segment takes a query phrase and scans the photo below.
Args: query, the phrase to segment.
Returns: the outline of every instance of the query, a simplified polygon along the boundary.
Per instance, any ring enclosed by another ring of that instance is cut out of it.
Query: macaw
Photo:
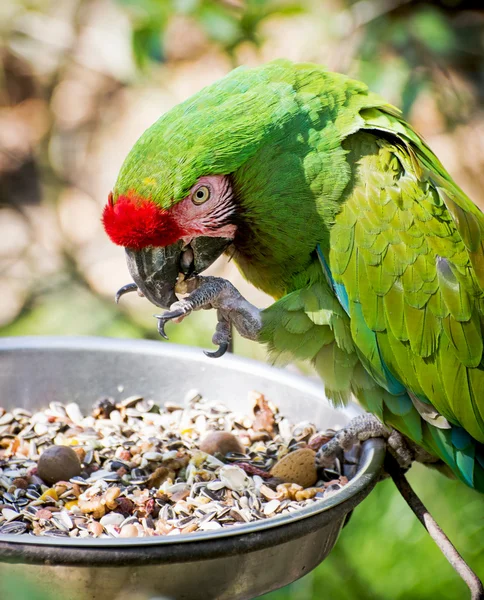
[[[219,345],[218,356],[227,348],[232,324],[244,337],[266,344],[274,361],[309,360],[321,376],[329,399],[342,404],[353,396],[379,420],[362,420],[351,435],[359,439],[391,431],[399,432],[422,461],[438,462],[468,485],[484,493],[484,215],[456,184],[429,147],[395,109],[361,83],[315,65],[278,60],[256,68],[238,68],[167,112],[140,137],[126,158],[103,213],[104,228],[113,242],[125,247],[129,271],[134,281],[118,291],[118,296],[136,289],[156,306],[169,310],[159,317],[159,331],[163,336],[165,323],[201,308],[216,308],[219,319],[213,341]],[[272,305],[262,311],[248,302],[227,279],[199,275],[223,253],[230,255],[247,280],[276,299]],[[322,448],[321,457],[334,450]],[[174,292],[188,294],[179,300]]]

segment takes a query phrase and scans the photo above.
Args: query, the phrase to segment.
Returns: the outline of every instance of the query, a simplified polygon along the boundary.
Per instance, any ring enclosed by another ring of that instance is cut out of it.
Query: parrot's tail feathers
[[[361,365],[357,365],[354,370],[352,382],[352,389],[355,395],[365,408],[377,416],[384,422],[416,442],[429,452],[444,461],[457,478],[479,491],[484,492],[484,445],[477,441],[462,428],[451,424],[445,419],[445,423],[436,416],[437,424],[432,423],[432,418],[423,419],[421,414],[422,408],[416,407],[414,401],[408,394],[394,395],[385,390],[375,382]]]
[[[451,441],[453,445],[456,465],[460,473],[468,485],[473,486],[474,484],[474,467],[476,464],[475,455],[476,445],[475,441],[463,428],[454,426],[450,430]]]
[[[474,439],[464,430],[460,427],[453,426],[449,429],[439,429],[425,422],[424,427],[424,446],[433,453],[441,458],[445,461],[455,475],[463,482],[481,492],[484,492],[484,445]]]

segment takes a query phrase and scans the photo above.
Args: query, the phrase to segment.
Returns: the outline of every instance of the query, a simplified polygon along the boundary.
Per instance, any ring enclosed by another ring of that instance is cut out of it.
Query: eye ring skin
[[[196,189],[193,193],[191,197],[192,201],[195,205],[200,205],[204,203],[209,199],[211,195],[211,191],[209,187],[204,184]]]

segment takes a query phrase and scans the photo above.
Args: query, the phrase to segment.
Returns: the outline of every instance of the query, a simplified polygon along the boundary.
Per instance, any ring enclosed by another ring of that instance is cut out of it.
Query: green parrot
[[[312,64],[297,64],[280,60],[255,68],[240,67],[167,112],[141,136],[125,160],[102,216],[105,229],[112,241],[126,248],[128,267],[134,281],[120,290],[117,296],[136,289],[155,305],[169,310],[158,317],[162,336],[166,322],[201,308],[216,308],[219,320],[213,340],[220,348],[210,355],[219,357],[228,347],[231,323],[245,337],[266,344],[275,361],[310,360],[323,380],[327,396],[335,403],[345,403],[352,395],[381,422],[400,433],[430,461],[441,461],[461,480],[484,493],[484,215],[459,188],[421,137],[403,120],[400,111],[369,91],[366,85]],[[230,255],[249,282],[274,297],[275,302],[263,311],[254,307],[225,279],[198,275],[223,253]],[[379,431],[374,419],[359,422],[358,439]],[[174,291],[189,294],[179,301]]]

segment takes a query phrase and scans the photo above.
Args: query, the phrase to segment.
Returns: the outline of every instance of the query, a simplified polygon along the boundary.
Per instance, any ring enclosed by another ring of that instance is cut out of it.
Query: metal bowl
[[[364,444],[357,475],[338,493],[318,503],[289,515],[225,530],[168,537],[117,539],[40,538],[28,535],[0,535],[0,597],[7,598],[1,590],[3,575],[30,580],[37,589],[66,600],[109,600],[130,598],[134,592],[180,600],[239,599],[252,598],[285,585],[306,574],[328,556],[350,511],[365,498],[377,482],[384,456],[384,448],[381,440],[370,440]],[[87,410],[100,395],[109,395],[117,399],[138,393],[162,403],[166,401],[180,402],[189,390],[195,388],[204,395],[234,408],[249,410],[247,396],[250,389],[262,392],[294,421],[309,420],[324,428],[344,425],[356,410],[337,411],[325,400],[323,388],[302,377],[256,362],[229,355],[217,360],[206,358],[199,349],[155,342],[90,338],[5,338],[0,341],[0,406],[39,408],[54,400],[65,402],[75,401]]]

